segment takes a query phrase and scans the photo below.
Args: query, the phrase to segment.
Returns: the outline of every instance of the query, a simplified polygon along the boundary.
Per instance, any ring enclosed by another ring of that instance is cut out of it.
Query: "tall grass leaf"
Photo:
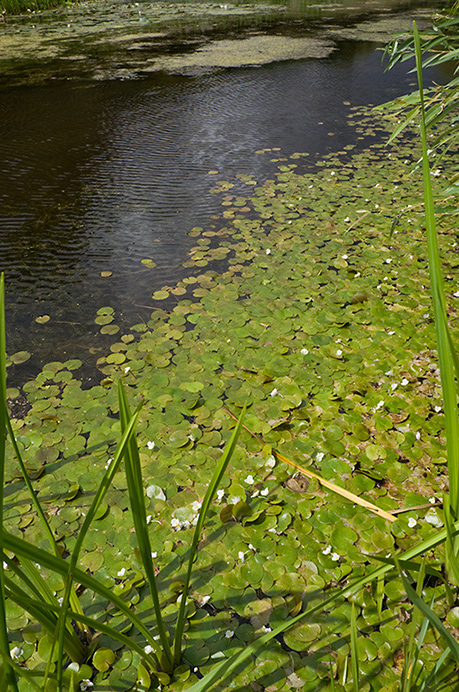
[[[372,582],[386,574],[393,569],[392,563],[373,570],[320,603],[304,611],[248,645],[241,651],[224,661],[205,676],[190,687],[187,692],[207,692],[220,679],[229,675],[237,667],[270,641],[286,631],[295,624],[321,610],[326,609],[335,604],[337,600],[347,598]],[[446,530],[442,529],[403,553],[398,557],[402,561],[409,561],[445,542],[446,538]],[[453,525],[453,536],[459,534],[459,521]]]
[[[182,652],[182,638],[185,621],[185,610],[194,559],[197,551],[197,547],[199,542],[204,521],[210,506],[229,463],[234,452],[241,429],[246,410],[245,405],[236,426],[229,441],[225,446],[221,459],[217,465],[207,490],[200,509],[190,551],[186,576],[177,621],[174,645],[174,661],[176,665],[180,663]]]
[[[29,595],[15,582],[5,575],[5,583],[8,597],[33,616],[52,637],[54,635],[57,619],[56,614],[60,609],[59,603],[53,604],[46,603],[41,600],[31,599]],[[65,648],[75,661],[82,662],[84,655],[84,650],[80,641],[71,636],[71,633],[65,630],[64,643],[65,641]],[[28,606],[31,602],[32,606]]]
[[[415,641],[420,618],[417,610],[415,610],[411,618],[409,626],[409,637],[405,649],[405,661],[402,676],[402,692],[408,692],[412,688],[412,684],[421,648],[427,628],[428,622],[425,617],[416,643]],[[416,592],[421,598],[425,575],[425,556],[424,556],[419,567],[417,578]],[[397,566],[400,567],[400,562]]]
[[[62,557],[52,531],[32,486],[15,437],[8,414],[6,414],[6,421],[8,432],[14,450],[20,466],[24,481],[28,490],[33,505],[42,524],[49,543],[54,553],[58,557]],[[73,610],[83,612],[77,595],[72,588],[70,595],[70,604]],[[79,622],[75,622],[79,629],[84,629]]]
[[[7,420],[6,395],[6,346],[5,323],[4,282],[4,274],[0,274],[0,518],[3,526],[3,494],[5,470],[6,418]],[[16,676],[13,669],[10,653],[6,618],[4,573],[3,560],[0,560],[0,652],[5,663],[7,678],[13,690],[17,690]],[[4,551],[2,532],[0,532],[0,558]]]
[[[443,639],[457,663],[459,664],[459,644],[449,631],[445,627],[439,618],[429,606],[418,595],[411,585],[407,577],[401,569],[400,574],[407,594],[415,607],[419,609],[422,614],[428,619],[430,623],[437,631]]]
[[[435,690],[435,692],[439,689],[438,679],[437,678],[438,674],[442,669],[445,662],[450,656],[450,651],[448,647],[441,655],[437,661],[427,677],[421,682],[418,688],[419,692],[427,692],[430,690]],[[448,680],[450,683],[451,679],[449,672],[446,675],[448,676]]]
[[[97,630],[115,640],[120,642],[129,649],[134,651],[140,655],[151,668],[155,669],[156,663],[154,660],[135,639],[112,627],[102,622],[96,621],[90,617],[82,615],[82,619],[87,626],[92,628],[96,622]],[[20,602],[26,611],[35,617],[41,622],[37,616],[41,611],[41,602],[34,599],[28,598],[26,594],[22,594],[21,599],[18,598],[15,602]],[[57,615],[60,606],[50,606],[48,611],[54,615]],[[77,617],[77,613],[70,611],[68,613],[72,619]],[[13,594],[17,595],[17,587],[13,584]],[[46,617],[42,618],[46,621]]]
[[[83,543],[99,507],[121,462],[124,452],[130,441],[135,428],[140,410],[138,409],[126,425],[116,449],[113,459],[105,473],[97,490],[79,533],[72,553],[67,563],[66,586],[57,625],[58,640],[58,669],[57,673],[58,685],[60,691],[62,687],[62,681],[64,658],[64,637],[66,614],[69,606],[75,569]],[[51,647],[49,660],[51,660],[53,647]]]
[[[351,660],[351,666],[354,692],[359,692],[359,671],[358,652],[357,643],[358,637],[356,617],[356,609],[355,602],[352,600],[351,607],[350,634]]]
[[[10,667],[15,671],[19,678],[23,678],[27,681],[28,685],[34,688],[39,692],[43,692],[43,686],[34,681],[34,676],[31,674],[26,669],[19,665],[3,652],[0,651],[0,656],[3,660],[6,665]]]
[[[151,547],[146,516],[144,492],[139,454],[135,437],[131,437],[124,450],[126,476],[131,508],[138,545],[150,590],[154,608],[156,622],[164,656],[163,665],[168,673],[173,667],[173,657],[168,634],[163,621],[151,552]],[[118,395],[120,414],[121,430],[123,431],[127,428],[130,418],[129,406],[124,388],[120,379],[118,385]]]
[[[459,515],[459,422],[453,361],[450,350],[450,342],[448,335],[445,298],[440,263],[430,170],[428,158],[424,96],[423,91],[422,60],[419,35],[416,22],[414,22],[413,29],[421,112],[421,120],[420,124],[421,134],[424,190],[425,214],[429,268],[439,363],[444,404],[448,469],[450,492],[449,496],[451,520],[455,522]],[[448,540],[448,548],[453,554],[457,554],[458,543],[457,538],[453,541]]]
[[[85,588],[93,591],[114,605],[144,636],[154,651],[158,651],[158,645],[143,622],[116,593],[92,576],[76,567],[73,572],[74,579]],[[26,557],[51,571],[66,576],[68,568],[67,563],[62,560],[30,543],[9,533],[4,530],[3,539],[5,549],[20,557]],[[90,626],[97,631],[98,622],[93,620]]]

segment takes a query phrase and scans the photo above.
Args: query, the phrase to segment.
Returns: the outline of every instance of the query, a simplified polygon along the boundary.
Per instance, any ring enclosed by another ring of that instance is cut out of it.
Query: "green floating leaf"
[[[99,333],[104,334],[114,335],[120,331],[120,327],[116,325],[110,324],[102,326]]]
[[[31,354],[27,351],[20,351],[10,356],[10,360],[15,364],[21,364],[25,362],[31,358]]]
[[[163,300],[169,297],[169,291],[165,290],[158,290],[153,293],[152,298],[155,300]]]

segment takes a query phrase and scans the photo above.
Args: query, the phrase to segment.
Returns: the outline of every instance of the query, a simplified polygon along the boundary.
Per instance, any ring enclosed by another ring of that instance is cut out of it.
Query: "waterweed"
[[[14,690],[18,689],[17,675],[24,678],[36,689],[63,689],[64,667],[67,657],[80,664],[92,653],[97,644],[97,633],[104,633],[136,650],[148,669],[156,671],[158,679],[164,683],[169,682],[169,675],[180,665],[182,658],[182,638],[186,617],[186,608],[193,564],[206,515],[236,446],[244,414],[244,410],[216,466],[200,508],[192,542],[190,546],[187,571],[181,590],[181,598],[172,641],[164,622],[153,561],[149,534],[139,453],[134,434],[140,407],[131,415],[126,393],[120,380],[118,384],[118,396],[121,426],[121,437],[112,460],[106,465],[105,473],[80,530],[73,551],[67,559],[63,559],[51,528],[35,494],[22,459],[9,419],[6,406],[6,365],[4,302],[4,277],[2,273],[0,282],[0,429],[8,431],[30,496],[43,525],[53,552],[46,552],[26,541],[10,534],[2,523],[0,550],[3,559],[0,568],[0,652],[3,662],[1,673],[4,685]],[[93,577],[78,569],[78,560],[81,549],[106,492],[118,470],[123,457],[136,536],[153,603],[157,636],[153,635],[121,598]],[[50,637],[49,658],[39,686],[30,674],[16,663],[20,650],[17,646],[10,649],[6,624],[5,598],[12,600],[37,620]],[[105,598],[121,611],[123,616],[145,635],[146,645],[142,648],[120,631],[83,614],[73,585],[75,581]],[[61,604],[35,565],[60,575],[66,585]],[[5,456],[5,434],[0,436],[0,477],[3,486]],[[14,572],[15,580],[5,574],[6,566]],[[57,672],[54,664],[57,660]]]

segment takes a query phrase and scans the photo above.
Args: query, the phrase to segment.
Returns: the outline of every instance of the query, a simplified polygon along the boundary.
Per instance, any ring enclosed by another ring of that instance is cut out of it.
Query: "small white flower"
[[[106,464],[105,465],[105,469],[107,470],[110,466],[111,462],[112,464],[113,458],[109,458],[111,459],[108,459]]]
[[[234,505],[241,501],[242,499],[241,497],[237,496],[229,496],[228,499],[228,504],[232,504]]]
[[[303,355],[307,355],[309,353],[308,349],[304,348],[302,349],[301,349],[300,353]]]
[[[336,351],[336,355],[337,357],[341,357],[342,353],[342,350],[340,349]]]
[[[198,601],[198,605],[202,607],[208,603],[210,599],[210,595],[205,595]]]
[[[124,369],[124,373],[127,374],[131,369],[131,367],[130,366],[126,366]]]
[[[191,506],[192,510],[195,512],[199,512],[202,503],[198,501],[194,501]]]
[[[272,454],[267,460],[265,464],[266,467],[270,468],[274,468],[276,461],[274,456]]]
[[[325,555],[327,555],[331,553],[332,547],[333,546],[329,545],[321,551]]]
[[[385,373],[386,376],[391,376],[393,375],[393,371],[391,370],[387,371]]]
[[[318,452],[316,456],[316,461],[319,462],[324,458],[324,453],[322,452]]]
[[[415,518],[411,517],[408,520],[408,526],[409,528],[413,528],[416,526],[417,522]]]
[[[145,653],[147,654],[151,654],[154,650],[152,646],[150,645],[146,645],[144,648]]]
[[[279,393],[277,388],[275,388],[270,392],[270,396],[273,397],[277,395],[279,394],[277,393]]]
[[[253,498],[257,497],[260,493],[261,492],[257,489],[255,490],[251,493],[251,498]]]
[[[395,331],[388,331],[388,333],[387,331],[388,335],[394,335],[395,333]]]
[[[344,218],[344,222],[346,223],[350,221],[350,219],[348,216]]]
[[[272,631],[272,627],[271,627],[268,625],[263,625],[261,628],[261,629],[264,633],[268,633]]]
[[[157,551],[155,551],[151,553],[151,557],[154,559],[157,558]]]
[[[62,597],[58,597],[58,600],[57,598],[59,605],[63,606],[62,605],[64,598]]]
[[[376,411],[380,409],[384,406],[384,401],[382,400],[380,400],[376,406],[375,406],[373,410]]]
[[[375,204],[374,206],[376,210],[377,209],[379,208],[379,204]]]
[[[15,647],[11,649],[10,654],[13,659],[18,659],[23,654],[23,650],[21,647],[17,646],[15,646]]]
[[[269,492],[269,490],[270,489],[266,488],[260,491],[260,495],[265,496],[267,496]]]
[[[335,171],[331,171],[330,174],[332,176],[334,176],[336,174]]]
[[[239,551],[238,554],[238,559],[242,562],[244,562],[245,558],[245,553],[243,551]]]
[[[178,530],[181,528],[181,524],[179,520],[177,518],[173,517],[171,520],[171,526],[174,530]]]
[[[147,515],[146,518],[146,523],[149,524],[151,523],[153,519],[152,515]]]
[[[155,442],[153,441],[148,441],[147,444],[148,449],[151,450],[155,447]]]
[[[430,499],[429,497],[429,503],[434,504],[435,504],[436,500],[436,498],[435,497],[431,497]]]
[[[454,293],[453,294],[454,297],[459,297],[459,291],[458,291]]]
[[[429,313],[424,313],[423,316],[424,319],[428,319],[429,317]]]
[[[417,431],[415,434],[416,439],[419,440],[421,439],[421,435],[420,431]]]
[[[123,567],[118,571],[117,576],[121,578],[125,575],[126,571],[126,568]]]
[[[267,250],[266,248],[266,253],[267,255],[271,254],[271,250],[268,248]]]
[[[256,551],[256,549],[250,542],[248,545],[248,548],[254,551]]]
[[[391,390],[394,391],[398,386],[398,384],[396,383],[392,383],[390,386]]]
[[[391,258],[387,258],[385,261],[385,263],[389,264],[393,261],[392,260]]]
[[[254,479],[252,475],[248,475],[245,479],[245,481],[244,482],[248,484],[252,484],[254,483]]]
[[[435,406],[434,409],[434,411],[438,413],[441,412],[442,408],[441,406]]]
[[[216,495],[217,493],[217,497],[218,501],[221,501],[223,497],[225,492],[224,489],[218,489]]]
[[[93,682],[88,679],[85,679],[80,681],[80,690],[83,692],[85,692],[93,687]]]
[[[356,273],[355,273],[353,278],[355,278],[353,279],[357,278],[361,276],[361,274],[362,273],[358,272]]]
[[[340,555],[338,553],[334,552],[331,555],[332,562],[333,561],[338,561],[340,559]]]
[[[402,387],[403,386],[406,386],[409,382],[406,378],[403,378],[401,382]]]
[[[225,637],[229,639],[233,637],[234,632],[231,630],[227,630],[225,634]]]
[[[340,257],[345,260],[349,259],[348,258],[348,255],[346,254],[344,254]]]
[[[438,169],[434,171],[433,170],[432,175],[434,177],[439,177],[440,175],[440,170]]]

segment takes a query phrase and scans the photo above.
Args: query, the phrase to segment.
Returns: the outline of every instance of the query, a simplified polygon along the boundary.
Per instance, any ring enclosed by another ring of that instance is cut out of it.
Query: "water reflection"
[[[42,361],[85,353],[94,345],[94,312],[103,305],[114,305],[119,313],[118,323],[132,324],[149,313],[138,305],[150,305],[152,291],[184,274],[181,265],[194,242],[187,234],[193,225],[211,225],[210,216],[220,211],[222,201],[208,191],[216,178],[208,176],[209,169],[219,169],[219,179],[234,179],[236,173],[252,173],[259,181],[268,177],[272,169],[269,159],[254,152],[265,147],[280,147],[284,152],[307,151],[313,157],[355,142],[355,133],[345,117],[350,106],[384,101],[409,88],[405,65],[385,75],[381,70],[381,57],[370,43],[345,43],[328,59],[284,62],[257,67],[236,68],[196,77],[156,74],[143,81],[107,82],[84,85],[63,84],[13,89],[2,91],[2,158],[0,166],[0,240],[2,247],[0,269],[6,272],[9,352],[27,347]],[[158,265],[155,270],[146,270],[139,260],[152,257]],[[35,318],[48,313],[52,319],[45,325],[36,324]],[[110,279],[100,277],[107,269],[114,273]]]

